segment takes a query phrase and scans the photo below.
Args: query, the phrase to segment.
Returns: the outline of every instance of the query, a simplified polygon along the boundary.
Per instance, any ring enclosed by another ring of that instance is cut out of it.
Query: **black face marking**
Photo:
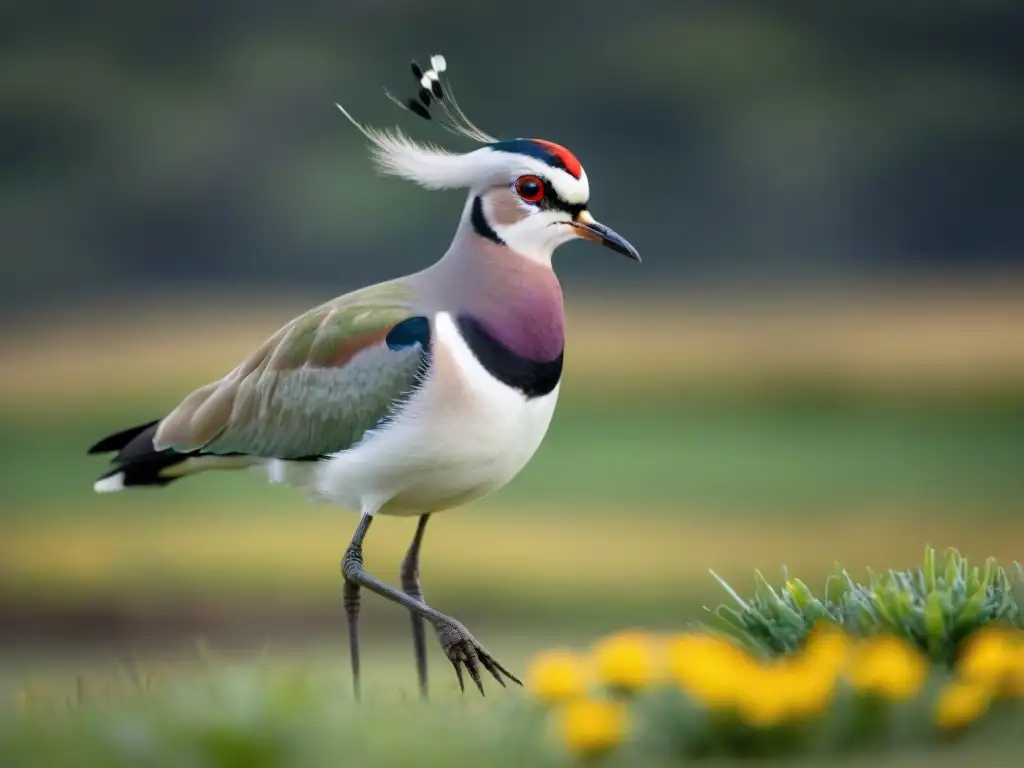
[[[506,385],[518,390],[530,399],[550,394],[559,383],[563,366],[563,352],[550,361],[536,361],[518,355],[493,336],[477,319],[462,313],[457,320],[458,329],[476,358],[488,373]]]
[[[563,200],[549,187],[550,191],[548,195],[541,201],[541,207],[543,208],[562,211],[568,213],[575,220],[588,206],[584,203],[569,203]]]
[[[488,222],[484,214],[482,198],[478,196],[473,200],[471,215],[471,223],[476,233],[481,236],[499,245],[504,245],[504,242],[493,229]]]
[[[567,213],[575,220],[587,207],[587,203],[570,203],[560,198],[549,180],[528,175],[519,177],[511,186],[512,191],[527,204],[542,210],[557,210]],[[520,185],[525,180],[528,185],[531,178],[537,178],[543,185],[544,196],[536,200],[528,199],[529,195],[524,196],[524,191]]]

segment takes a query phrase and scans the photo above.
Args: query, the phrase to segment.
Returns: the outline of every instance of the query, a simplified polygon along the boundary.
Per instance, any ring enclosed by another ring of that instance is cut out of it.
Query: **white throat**
[[[517,255],[550,268],[555,248],[576,237],[572,228],[559,221],[555,213],[528,211],[524,203],[523,215],[514,221],[502,221],[493,209],[488,197],[475,190],[468,197],[463,210],[457,237],[463,233],[473,237],[481,237],[495,243],[494,238]]]

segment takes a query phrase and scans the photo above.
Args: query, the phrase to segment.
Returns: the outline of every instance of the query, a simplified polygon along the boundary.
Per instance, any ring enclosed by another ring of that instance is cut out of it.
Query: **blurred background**
[[[633,241],[645,258],[640,267],[580,243],[557,254],[570,319],[565,382],[550,436],[526,471],[507,490],[431,521],[421,568],[428,601],[465,621],[499,658],[513,665],[530,649],[629,624],[676,628],[726,597],[706,572],[711,567],[746,592],[755,566],[778,582],[781,565],[818,587],[837,559],[853,571],[910,565],[929,543],[1007,562],[1024,551],[1024,12],[1013,0],[836,3],[659,1],[544,5],[390,1],[3,3],[0,56],[0,686],[35,659],[49,664],[177,652],[198,636],[223,649],[346,652],[338,562],[356,521],[352,513],[307,504],[301,494],[243,475],[210,473],[162,490],[97,497],[90,486],[105,465],[85,448],[110,431],[162,415],[193,387],[220,376],[295,313],[335,295],[424,266],[446,248],[461,209],[462,193],[437,193],[374,175],[363,139],[332,106],[337,100],[370,125],[400,124],[419,138],[470,148],[389,104],[380,86],[402,93],[412,84],[407,61],[445,53],[461,105],[482,128],[503,137],[540,136],[568,145],[588,169],[594,214]],[[380,668],[413,689],[407,618],[371,596],[363,625]],[[366,546],[371,571],[394,583],[414,522],[379,521]]]

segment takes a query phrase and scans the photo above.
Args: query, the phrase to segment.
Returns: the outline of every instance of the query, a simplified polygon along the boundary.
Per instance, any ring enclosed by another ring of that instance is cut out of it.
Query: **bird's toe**
[[[503,687],[507,687],[503,676],[520,685],[521,681],[497,661],[462,624],[453,620],[447,620],[436,625],[439,640],[446,655],[453,665],[461,688],[464,693],[465,687],[463,673],[463,665],[482,696],[485,695],[480,668],[487,670]]]

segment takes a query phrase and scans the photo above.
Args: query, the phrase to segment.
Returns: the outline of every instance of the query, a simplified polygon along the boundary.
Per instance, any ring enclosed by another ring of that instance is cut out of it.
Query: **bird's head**
[[[504,245],[529,258],[549,263],[555,247],[577,238],[597,242],[636,261],[641,261],[638,252],[627,240],[593,218],[588,209],[590,194],[588,178],[579,160],[566,147],[541,139],[499,140],[481,131],[467,117],[455,101],[446,76],[447,64],[442,56],[432,56],[430,69],[424,70],[414,63],[411,68],[419,86],[417,95],[403,102],[388,93],[394,102],[425,119],[436,121],[446,130],[484,145],[470,152],[458,154],[434,146],[417,143],[396,129],[383,131],[359,125],[341,105],[337,107],[372,143],[375,162],[383,172],[411,180],[429,189],[467,188],[469,192],[462,222],[480,236]]]
[[[557,246],[579,237],[600,243],[639,262],[639,254],[629,242],[609,228],[597,222],[589,212],[589,183],[581,163],[570,151],[555,143],[538,139],[516,139],[494,142],[472,153],[479,156],[479,166],[488,168],[473,187],[467,207],[471,225],[479,235],[504,243],[517,252],[548,261]]]

